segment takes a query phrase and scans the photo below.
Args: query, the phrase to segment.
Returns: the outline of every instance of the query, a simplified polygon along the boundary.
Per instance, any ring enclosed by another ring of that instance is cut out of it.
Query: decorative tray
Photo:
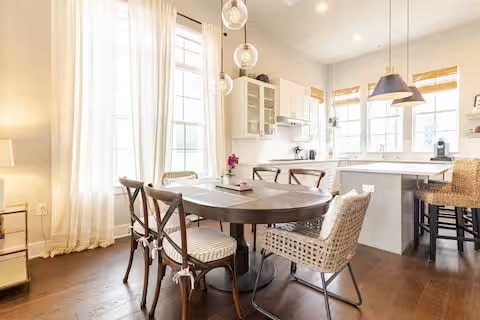
[[[216,183],[216,187],[224,188],[237,191],[247,191],[252,189],[252,186],[249,184],[239,184],[241,183],[234,184],[230,184]]]

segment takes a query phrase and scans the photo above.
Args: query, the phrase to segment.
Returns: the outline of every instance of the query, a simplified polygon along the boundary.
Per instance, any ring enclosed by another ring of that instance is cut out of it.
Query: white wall
[[[0,5],[0,138],[11,137],[13,141],[15,167],[6,169],[0,167],[0,175],[4,176],[7,186],[6,194],[8,203],[20,203],[28,202],[30,206],[29,225],[29,240],[33,242],[42,240],[41,223],[40,217],[34,215],[37,203],[45,201],[50,209],[51,192],[50,173],[50,12],[50,0],[1,0]],[[48,234],[50,226],[50,220],[47,216],[44,220],[44,230]]]
[[[480,73],[480,61],[479,57],[480,47],[478,40],[480,36],[480,21],[453,30],[444,32],[414,41],[410,46],[410,73],[416,73],[458,65],[460,74],[459,87],[459,101],[460,111],[459,115],[460,151],[460,156],[480,156],[480,139],[464,137],[472,123],[466,121],[465,114],[471,112],[475,95],[480,93],[478,77]],[[376,82],[385,71],[388,54],[386,50],[366,55],[329,66],[329,73],[334,73],[334,82],[333,86],[337,89],[361,85],[363,116],[366,116],[366,92],[368,83]],[[405,142],[404,153],[398,156],[419,157],[430,157],[432,154],[408,154],[411,150],[412,129],[411,124],[411,110],[407,108],[405,112],[405,119],[404,134]],[[393,49],[395,54],[393,64],[406,80],[406,58],[405,47],[397,47]],[[366,133],[362,142],[366,145]]]

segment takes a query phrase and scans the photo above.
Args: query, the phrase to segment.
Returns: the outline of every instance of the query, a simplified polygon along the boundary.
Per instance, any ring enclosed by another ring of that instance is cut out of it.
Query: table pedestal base
[[[254,288],[257,275],[257,271],[261,257],[252,252],[250,254],[250,268],[246,273],[238,275],[237,280],[238,292],[245,293],[252,292]],[[231,291],[231,282],[229,273],[223,268],[217,268],[206,274],[206,281],[209,286],[222,291]],[[268,260],[266,260],[263,267],[261,277],[259,281],[259,288],[262,288],[269,284],[274,278],[276,269],[273,264]]]

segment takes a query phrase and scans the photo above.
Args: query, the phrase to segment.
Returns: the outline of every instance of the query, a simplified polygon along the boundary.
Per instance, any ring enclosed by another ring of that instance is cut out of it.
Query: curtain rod
[[[202,22],[199,21],[195,19],[185,15],[181,13],[177,12],[177,16],[178,15],[189,20],[198,24],[202,25]]]

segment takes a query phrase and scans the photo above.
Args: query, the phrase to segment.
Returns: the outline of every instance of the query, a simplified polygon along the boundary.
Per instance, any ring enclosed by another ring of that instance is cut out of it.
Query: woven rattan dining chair
[[[144,279],[142,295],[142,299],[140,305],[143,308],[146,304],[146,297],[148,288],[149,272],[149,268],[151,264],[149,244],[152,242],[157,233],[157,226],[155,217],[149,213],[143,182],[120,177],[119,181],[126,191],[128,199],[131,225],[131,241],[129,261],[126,272],[123,279],[124,283],[128,282],[129,275],[132,265],[134,254],[140,243],[143,248],[144,258]],[[170,233],[177,231],[180,227],[179,217],[176,213],[165,227],[165,232]],[[185,225],[190,226],[190,221],[186,218]]]
[[[264,167],[260,166],[262,167],[253,167],[252,172],[252,179],[255,180],[255,179],[264,180],[264,177],[259,173],[269,173],[273,174],[273,182],[277,183],[278,177],[281,172],[281,169],[274,167]],[[252,231],[254,236],[253,243],[253,251],[256,251],[257,227],[257,224],[252,224]]]
[[[464,252],[464,241],[471,241],[475,242],[475,250],[480,250],[480,158],[475,159],[459,159],[454,163],[452,179],[452,183],[435,183],[421,184],[416,188],[414,203],[414,248],[418,247],[421,230],[429,232],[430,236],[429,257],[432,262],[436,257],[436,238],[457,240],[457,247],[460,252]],[[454,229],[456,230],[456,236],[440,235],[438,231],[439,227],[446,228],[445,223],[438,220],[441,216],[440,207],[449,206],[455,207],[456,221]],[[428,211],[427,222],[423,222],[425,204],[428,204]],[[473,236],[466,239],[465,231]]]
[[[208,228],[193,228],[187,229],[185,223],[185,214],[181,194],[168,191],[155,189],[150,184],[146,189],[146,194],[153,199],[158,232],[153,244],[152,256],[158,260],[158,270],[156,288],[149,316],[153,318],[159,297],[162,279],[165,275],[166,266],[170,266],[175,274],[173,280],[180,285],[181,299],[181,320],[189,320],[189,303],[193,290],[198,287],[200,281],[211,269],[222,267],[229,271],[231,279],[233,301],[238,318],[243,320],[243,312],[237,291],[235,271],[235,254],[237,245],[235,239],[216,230]],[[178,212],[180,219],[180,230],[173,233],[168,233],[164,231],[174,212]],[[169,208],[163,215],[160,211],[161,203],[169,204]]]
[[[314,187],[319,188],[321,180],[325,175],[326,174],[324,170],[307,169],[291,168],[293,169],[289,169],[289,176],[288,181],[291,185],[293,181],[297,184],[302,185],[302,184],[298,178],[299,175],[308,176],[312,176],[317,177],[317,179],[314,185]]]
[[[280,320],[276,316],[258,305],[255,298],[259,280],[265,260],[273,254],[283,257],[298,265],[303,266],[314,271],[320,272],[322,288],[302,279],[296,275],[296,269],[291,270],[291,277],[298,282],[323,293],[325,301],[327,319],[331,319],[329,303],[329,296],[356,307],[362,305],[362,299],[350,262],[355,254],[358,240],[370,199],[369,193],[346,197],[342,202],[337,204],[336,220],[326,238],[322,238],[319,231],[296,224],[283,224],[276,228],[268,228],[265,233],[265,242],[255,286],[252,297],[252,303],[255,309],[271,319]],[[352,301],[344,297],[328,291],[326,287],[347,267],[357,295],[358,301]],[[325,273],[334,273],[329,279],[325,280]]]

